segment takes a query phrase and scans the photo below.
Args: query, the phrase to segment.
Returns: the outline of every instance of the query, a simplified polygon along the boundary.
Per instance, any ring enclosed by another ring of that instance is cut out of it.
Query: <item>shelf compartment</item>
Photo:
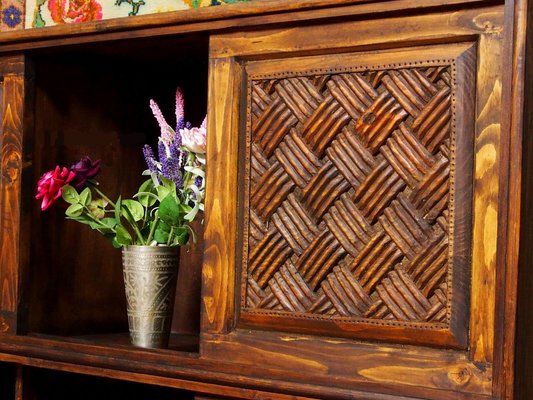
[[[42,173],[54,169],[56,165],[69,166],[85,155],[102,160],[102,171],[98,177],[102,190],[112,198],[132,196],[145,178],[141,174],[146,168],[142,154],[142,146],[147,143],[155,146],[159,132],[159,127],[149,108],[149,99],[156,100],[170,124],[174,123],[174,104],[176,87],[181,86],[185,95],[186,119],[198,125],[206,114],[208,40],[206,34],[150,40],[120,41],[37,50],[27,54],[26,60],[32,71],[26,78],[34,90],[30,107],[25,112],[34,116],[25,126],[24,135],[26,150],[24,163],[22,197],[23,201],[22,220],[29,239],[22,243],[21,251],[24,255],[27,271],[22,298],[27,317],[19,315],[20,324],[19,333],[29,332],[86,341],[88,337],[99,344],[112,346],[126,344],[127,320],[120,250],[114,249],[108,241],[85,226],[66,220],[61,205],[56,205],[44,212],[40,211],[38,201],[33,200],[36,183]],[[186,347],[177,339],[170,348],[177,351],[198,351],[198,345],[202,241],[182,252],[172,338],[189,337]]]

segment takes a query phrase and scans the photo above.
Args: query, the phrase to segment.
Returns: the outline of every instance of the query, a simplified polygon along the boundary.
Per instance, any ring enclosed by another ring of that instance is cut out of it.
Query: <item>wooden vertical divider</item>
[[[22,276],[25,271],[22,261],[26,259],[26,254],[21,248],[21,244],[28,238],[24,237],[28,232],[25,226],[27,222],[21,222],[23,180],[22,173],[26,166],[23,141],[23,132],[27,122],[31,122],[31,118],[25,120],[25,109],[31,101],[30,86],[27,79],[30,73],[25,55],[3,57],[0,61],[0,74],[2,78],[2,97],[1,112],[2,128],[0,134],[1,159],[0,164],[0,301],[0,332],[16,333],[23,330],[24,308],[22,304],[22,293],[24,281]]]

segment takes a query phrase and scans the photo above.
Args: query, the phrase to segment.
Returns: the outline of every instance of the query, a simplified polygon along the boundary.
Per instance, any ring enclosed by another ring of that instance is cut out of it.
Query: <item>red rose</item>
[[[42,176],[38,183],[36,199],[43,199],[41,205],[41,210],[46,210],[55,200],[61,196],[63,187],[69,183],[75,177],[75,173],[64,167],[62,169],[58,166],[56,166],[55,170],[47,172]]]

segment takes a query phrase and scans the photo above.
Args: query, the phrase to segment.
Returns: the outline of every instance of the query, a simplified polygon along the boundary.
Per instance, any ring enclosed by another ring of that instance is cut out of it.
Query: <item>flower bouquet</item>
[[[128,305],[128,317],[133,344],[145,347],[166,347],[169,335],[179,256],[179,247],[188,243],[190,238],[197,241],[191,224],[204,210],[205,178],[206,118],[198,128],[185,121],[183,94],[179,88],[176,93],[176,130],[166,122],[157,103],[150,99],[150,106],[160,128],[156,155],[149,145],[144,145],[143,152],[148,169],[142,173],[148,177],[140,186],[136,194],[129,199],[118,198],[114,202],[105,194],[97,180],[101,167],[101,162],[86,156],[68,168],[59,166],[43,175],[38,183],[36,198],[41,200],[41,210],[46,210],[61,198],[66,204],[66,218],[82,223],[99,232],[117,248],[123,248],[123,267]],[[161,295],[160,290],[167,287],[172,291],[167,295]],[[160,333],[158,327],[164,327]]]

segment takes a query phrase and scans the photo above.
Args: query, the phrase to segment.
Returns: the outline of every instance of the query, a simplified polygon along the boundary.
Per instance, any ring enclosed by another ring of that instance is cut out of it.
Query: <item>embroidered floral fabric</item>
[[[216,5],[235,3],[248,0],[0,0],[0,9],[1,13],[0,24],[0,31],[28,28],[38,28],[68,23],[74,23],[156,13],[188,9]]]

